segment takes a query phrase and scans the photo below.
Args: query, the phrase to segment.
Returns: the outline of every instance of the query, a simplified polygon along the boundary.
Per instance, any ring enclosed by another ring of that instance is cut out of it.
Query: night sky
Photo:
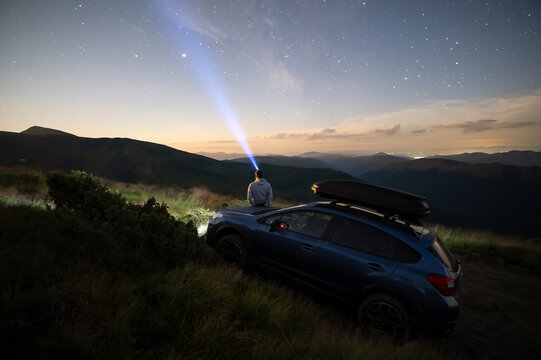
[[[404,153],[415,156],[472,151],[490,152],[514,149],[541,150],[541,1],[442,1],[438,0],[294,1],[119,1],[0,1],[0,44],[0,130],[19,132],[33,125],[55,128],[85,137],[127,137],[165,144],[190,152],[243,152],[237,141],[245,135],[255,154],[296,154],[308,151],[339,151]]]

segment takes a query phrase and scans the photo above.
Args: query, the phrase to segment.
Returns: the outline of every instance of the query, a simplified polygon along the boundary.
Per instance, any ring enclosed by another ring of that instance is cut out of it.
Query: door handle
[[[310,244],[306,243],[302,243],[301,247],[303,250],[310,251],[314,251],[314,246]]]
[[[378,272],[385,272],[385,269],[380,264],[374,263],[368,263],[367,266],[371,269]]]

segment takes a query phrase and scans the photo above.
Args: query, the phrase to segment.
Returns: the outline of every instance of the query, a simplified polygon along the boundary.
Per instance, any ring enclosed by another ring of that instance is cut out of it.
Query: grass
[[[187,191],[175,188],[163,188],[152,186],[135,186],[127,184],[115,183],[112,187],[121,192],[124,197],[129,201],[136,204],[142,204],[150,198],[155,198],[158,202],[167,204],[168,211],[171,215],[180,220],[187,223],[191,221],[198,230],[199,234],[203,234],[209,221],[215,213],[214,209],[220,206],[227,206],[226,201],[219,204],[221,199],[208,191],[201,189],[194,189]]]
[[[48,205],[46,201],[41,198],[34,197],[30,197],[23,194],[17,193],[8,193],[4,192],[0,194],[0,204],[7,206],[30,206],[45,209],[47,205]]]
[[[432,227],[437,233],[451,251],[465,260],[472,261],[481,261],[490,265],[496,266],[500,266],[504,265],[530,273],[534,275],[541,276],[541,244],[534,240],[528,240],[499,235],[487,232],[479,232],[448,228],[440,225],[437,225]]]
[[[0,204],[13,206],[22,205],[28,205],[45,208],[47,204],[46,198],[48,189],[45,180],[46,178],[44,174],[33,170],[17,168],[10,168],[0,167]]]

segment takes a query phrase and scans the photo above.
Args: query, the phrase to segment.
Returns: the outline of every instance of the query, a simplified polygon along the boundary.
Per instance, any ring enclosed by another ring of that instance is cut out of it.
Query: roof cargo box
[[[327,180],[318,182],[312,185],[312,189],[315,194],[325,198],[362,206],[369,208],[405,219],[415,221],[430,214],[430,209],[425,197],[401,191],[354,181],[344,180]]]

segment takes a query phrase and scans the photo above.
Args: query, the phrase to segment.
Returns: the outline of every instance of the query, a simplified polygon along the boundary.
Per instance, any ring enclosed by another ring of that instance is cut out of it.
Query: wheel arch
[[[221,238],[225,237],[224,236],[232,234],[237,235],[240,237],[242,242],[243,242],[244,246],[247,246],[247,238],[244,233],[243,231],[242,231],[238,228],[234,226],[223,226],[217,230],[211,245],[214,247],[217,245]]]
[[[376,286],[371,286],[364,289],[359,292],[353,297],[352,302],[357,310],[363,300],[372,295],[377,294],[385,294],[391,296],[395,298],[403,304],[411,314],[414,328],[416,330],[420,313],[420,309],[406,292],[394,287],[381,285],[374,285]]]

